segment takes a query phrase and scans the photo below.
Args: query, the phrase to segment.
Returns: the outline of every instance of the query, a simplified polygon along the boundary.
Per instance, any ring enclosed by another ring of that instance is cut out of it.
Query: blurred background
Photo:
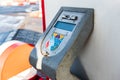
[[[41,32],[41,25],[42,27],[41,19],[42,15],[41,14],[41,5],[39,0],[0,0],[0,12],[1,18],[0,16],[1,21],[0,20],[0,24],[5,25],[8,23],[7,21],[9,21],[11,20],[11,22],[14,18],[15,17],[20,17],[18,16],[22,17],[20,16],[24,17],[23,23],[19,23],[21,24],[21,26],[17,26],[16,28],[20,28],[33,30],[34,31]],[[6,21],[5,20],[6,23],[3,24],[3,22],[1,22],[3,20],[2,18],[5,16],[10,17],[13,17],[11,18],[9,18],[10,19],[8,20],[8,18],[6,18]],[[0,26],[1,27],[5,28],[7,26]],[[8,26],[11,27],[13,26]]]

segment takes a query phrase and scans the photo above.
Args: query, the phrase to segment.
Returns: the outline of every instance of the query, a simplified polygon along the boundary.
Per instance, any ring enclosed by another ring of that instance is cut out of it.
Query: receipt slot
[[[81,49],[90,35],[91,31],[92,32],[94,24],[94,11],[93,9],[85,8],[80,8],[66,7],[62,7],[52,21],[45,32],[46,33],[43,33],[35,47],[31,53],[30,57],[29,61],[30,60],[31,65],[37,69],[37,70],[42,72],[48,76],[53,80],[88,80],[88,78],[84,70],[84,69],[78,59],[79,58],[76,58],[78,54],[80,54]]]

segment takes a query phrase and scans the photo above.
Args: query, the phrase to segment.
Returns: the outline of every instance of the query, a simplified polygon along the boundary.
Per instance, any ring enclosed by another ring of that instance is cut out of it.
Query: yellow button
[[[54,36],[56,37],[58,34],[57,33],[53,33]]]
[[[64,37],[64,35],[60,35],[60,39],[63,39]]]

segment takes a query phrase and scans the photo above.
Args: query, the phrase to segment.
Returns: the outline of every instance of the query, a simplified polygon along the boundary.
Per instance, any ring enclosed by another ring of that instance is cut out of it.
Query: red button
[[[47,41],[46,46],[47,49],[49,45],[49,41]]]

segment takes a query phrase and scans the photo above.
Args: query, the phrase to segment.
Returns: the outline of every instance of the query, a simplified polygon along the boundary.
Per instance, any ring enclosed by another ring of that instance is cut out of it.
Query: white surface
[[[23,16],[10,16],[4,15],[0,15],[0,32],[9,31],[9,30],[19,28],[21,24],[22,25],[24,23],[25,17]]]
[[[45,0],[46,6],[46,15],[47,25],[48,25],[59,9],[62,6],[78,7],[93,8],[95,9],[95,24],[93,33],[89,40],[87,44],[81,53],[82,53],[81,58],[82,61],[84,65],[88,75],[90,79],[91,80],[120,80],[120,0]]]
[[[20,43],[24,43],[19,41],[13,40],[11,41],[6,42],[1,45],[0,46],[0,54],[1,56],[3,52],[9,47],[14,44]]]
[[[8,32],[13,30],[13,28],[8,25],[0,24],[0,33],[4,32]]]
[[[33,68],[29,68],[24,71],[14,76],[7,80],[28,80],[34,76],[36,75],[37,71]]]

